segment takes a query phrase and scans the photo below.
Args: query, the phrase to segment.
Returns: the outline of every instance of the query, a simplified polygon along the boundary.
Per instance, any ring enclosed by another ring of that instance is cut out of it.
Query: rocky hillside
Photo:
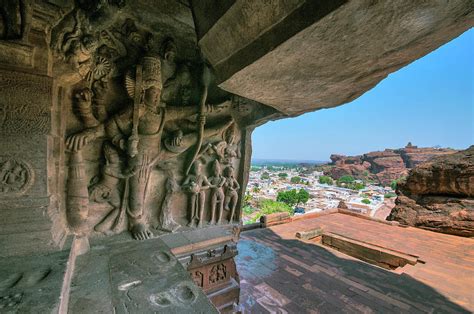
[[[452,154],[441,156],[419,165],[411,170],[405,181],[398,184],[396,205],[387,219],[395,220],[408,225],[429,229],[440,232],[470,237],[474,237],[474,145],[466,150]]]
[[[397,149],[387,149],[383,151],[372,152],[356,156],[330,155],[332,168],[328,170],[328,174],[335,179],[337,179],[345,175],[350,175],[359,179],[371,179],[384,185],[389,185],[392,181],[407,175],[409,170],[421,163],[429,160],[437,156],[451,154],[457,151],[451,149],[421,148],[414,146],[409,143],[405,148]]]

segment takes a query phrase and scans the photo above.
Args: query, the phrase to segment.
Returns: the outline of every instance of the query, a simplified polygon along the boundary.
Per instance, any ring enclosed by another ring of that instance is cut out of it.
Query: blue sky
[[[354,155],[371,151],[403,147],[410,141],[420,147],[425,147],[439,145],[443,147],[466,148],[474,143],[474,29],[471,29],[452,41],[392,74],[358,99],[339,107],[321,110],[293,118],[270,122],[256,129],[253,134],[253,158],[258,159],[329,160],[329,156],[334,153]]]

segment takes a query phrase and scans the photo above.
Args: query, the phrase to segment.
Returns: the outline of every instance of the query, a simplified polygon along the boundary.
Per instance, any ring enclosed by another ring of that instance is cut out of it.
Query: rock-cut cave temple
[[[251,134],[255,128],[271,120],[297,116],[306,112],[342,105],[362,95],[388,75],[460,35],[474,25],[474,8],[472,0],[395,1],[345,0],[0,0],[0,312],[13,313],[193,313],[232,312],[239,308],[240,278],[235,263],[241,227],[241,211],[251,159]]]

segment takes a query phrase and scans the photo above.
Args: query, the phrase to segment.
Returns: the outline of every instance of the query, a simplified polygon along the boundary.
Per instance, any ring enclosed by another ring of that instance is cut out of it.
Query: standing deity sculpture
[[[161,208],[161,212],[159,216],[159,220],[160,228],[165,231],[173,232],[177,230],[180,226],[180,225],[174,221],[172,214],[172,198],[173,194],[179,191],[180,187],[176,180],[174,173],[170,170],[167,171],[168,177],[166,183],[166,192]]]
[[[212,225],[216,223],[215,218],[216,210],[218,210],[218,218],[217,223],[220,224],[222,223],[222,217],[224,205],[225,196],[224,194],[223,187],[227,179],[223,177],[220,164],[218,160],[214,160],[213,167],[212,175],[214,175],[208,179],[212,186],[210,198],[211,198],[211,217],[210,224]]]
[[[224,186],[225,190],[225,196],[224,207],[227,211],[231,211],[230,212],[229,224],[233,222],[234,217],[238,199],[238,192],[237,192],[240,188],[238,181],[234,177],[234,169],[230,166],[225,169],[224,175],[226,179]]]
[[[204,215],[205,195],[205,190],[209,189],[211,185],[206,176],[202,174],[202,166],[201,161],[197,160],[193,162],[190,173],[185,179],[182,186],[185,191],[190,195],[190,221],[188,225],[192,227],[196,227],[196,221],[198,221],[198,226],[199,228],[203,226]]]

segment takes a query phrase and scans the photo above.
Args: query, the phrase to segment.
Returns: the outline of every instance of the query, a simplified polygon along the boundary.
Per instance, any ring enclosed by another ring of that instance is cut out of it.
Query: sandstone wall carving
[[[1,254],[6,256],[55,250],[68,243],[68,234],[95,236],[110,235],[129,230],[135,239],[145,239],[158,234],[214,224],[239,223],[240,209],[250,155],[249,135],[254,126],[275,113],[273,109],[228,93],[216,87],[214,75],[198,52],[191,11],[187,6],[175,2],[159,3],[151,7],[143,2],[131,3],[124,1],[70,1],[58,2],[21,0],[2,7],[0,27],[0,138],[2,142],[0,157],[0,208],[2,215],[0,241],[4,248]]]

